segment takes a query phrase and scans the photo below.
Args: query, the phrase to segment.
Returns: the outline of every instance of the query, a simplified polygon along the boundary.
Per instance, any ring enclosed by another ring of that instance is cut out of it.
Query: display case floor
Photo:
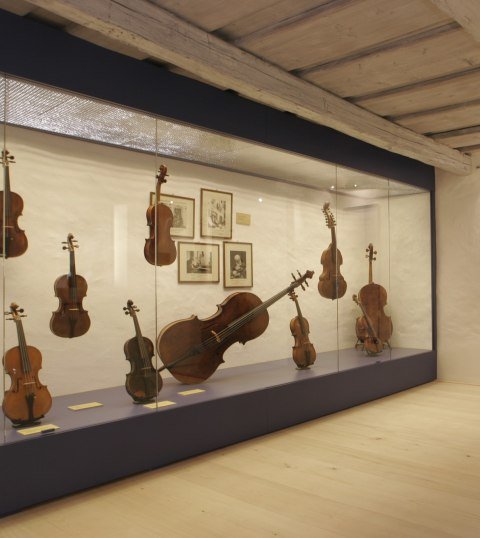
[[[425,353],[428,350],[395,348],[380,355],[371,357],[357,350],[349,349],[319,353],[313,366],[308,369],[298,370],[291,358],[227,368],[220,367],[208,381],[197,385],[184,385],[171,378],[167,378],[158,396],[158,405],[168,402],[174,403],[153,409],[133,402],[122,386],[103,389],[55,397],[50,411],[40,424],[53,424],[57,429],[24,436],[21,432],[22,428],[14,428],[7,420],[1,444],[15,442],[47,435],[58,435],[65,431],[77,429],[157,412],[166,413],[176,408],[254,392],[264,389],[315,378],[357,368]],[[71,411],[70,406],[89,404],[93,402],[101,403],[100,406]],[[203,391],[182,395],[183,391],[194,391],[197,389]]]

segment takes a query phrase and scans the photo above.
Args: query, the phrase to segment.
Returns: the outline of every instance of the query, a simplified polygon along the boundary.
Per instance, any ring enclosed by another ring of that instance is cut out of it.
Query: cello
[[[309,324],[307,319],[303,317],[298,301],[298,295],[292,290],[289,294],[290,297],[295,304],[297,312],[297,316],[290,321],[290,329],[291,333],[294,338],[294,345],[292,348],[292,357],[297,366],[298,369],[306,369],[314,363],[316,359],[316,352],[314,346],[309,340]],[[305,284],[309,285],[306,281]]]
[[[358,295],[353,295],[353,299],[361,309],[363,316],[356,319],[356,329],[357,341],[356,348],[360,347],[369,355],[376,355],[382,352],[385,346],[390,347],[389,341],[393,331],[393,325],[390,317],[385,314],[383,308],[387,303],[387,293],[384,287],[378,284],[373,283],[372,266],[377,251],[375,251],[371,242],[366,249],[367,253],[365,257],[369,259],[369,283],[361,288]]]
[[[163,328],[158,337],[157,344],[157,351],[164,365],[158,371],[168,369],[175,378],[182,383],[192,384],[201,382],[209,378],[223,361],[223,354],[233,343],[238,342],[243,344],[260,336],[268,328],[269,318],[267,310],[273,304],[312,277],[313,271],[307,271],[304,275],[294,281],[286,288],[264,302],[255,294],[248,292],[237,292],[230,295],[219,305],[216,313],[206,319],[200,319],[193,315],[189,318],[173,322]]]
[[[90,324],[90,319],[87,311],[83,309],[82,301],[86,294],[88,286],[85,278],[76,274],[75,259],[75,248],[79,248],[78,241],[74,238],[73,234],[69,233],[66,242],[62,242],[63,246],[62,249],[69,251],[70,264],[69,273],[61,276],[56,279],[54,285],[55,296],[59,299],[59,305],[57,311],[53,312],[50,322],[50,328],[53,333],[59,337],[70,338],[82,336],[89,330]]]
[[[14,158],[6,149],[2,153],[2,163],[4,171],[4,191],[0,193],[0,210],[1,214],[0,221],[1,226],[0,233],[0,256],[4,256],[5,258],[22,256],[28,248],[28,241],[24,231],[19,228],[18,223],[18,217],[22,215],[24,205],[23,200],[18,194],[10,190],[10,164],[15,163]]]
[[[5,312],[8,316],[10,313],[12,317],[7,319],[15,321],[19,345],[8,350],[3,359],[5,371],[11,378],[11,387],[5,392],[2,407],[5,416],[11,420],[13,424],[17,426],[35,423],[48,412],[52,404],[52,399],[47,387],[41,384],[38,377],[38,372],[41,368],[42,358],[40,351],[35,347],[27,345],[21,318],[26,316],[23,309],[12,303],[10,307],[10,312]]]
[[[341,298],[345,293],[347,288],[347,284],[340,272],[340,267],[343,263],[342,253],[337,249],[337,244],[335,228],[336,224],[335,219],[329,207],[329,202],[325,202],[322,210],[324,214],[327,226],[331,231],[331,242],[327,249],[323,251],[321,258],[321,263],[323,267],[323,271],[319,278],[318,286],[318,290],[321,296],[332,300]]]
[[[156,176],[157,181],[156,186],[155,203],[149,206],[146,213],[147,223],[150,231],[149,238],[145,240],[144,253],[145,258],[150,264],[159,266],[170,265],[175,261],[177,253],[176,252],[175,242],[171,239],[170,230],[173,220],[173,215],[169,207],[160,202],[161,184],[166,182],[167,170],[167,166],[161,165]]]
[[[134,304],[132,300],[127,300],[127,306],[123,308],[126,316],[130,315],[133,319],[135,330],[135,336],[125,342],[124,347],[126,358],[131,363],[131,370],[126,376],[126,382],[125,384],[127,392],[133,399],[136,403],[144,403],[153,400],[161,390],[163,383],[162,379],[153,366],[152,362],[152,358],[154,354],[154,349],[152,341],[142,335],[136,313],[140,311]]]

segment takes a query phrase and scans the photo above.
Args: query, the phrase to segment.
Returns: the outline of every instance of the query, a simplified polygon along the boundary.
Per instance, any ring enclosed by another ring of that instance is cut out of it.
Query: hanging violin
[[[14,158],[6,149],[2,153],[2,163],[4,171],[4,191],[0,193],[0,222],[1,226],[0,233],[0,256],[4,256],[5,258],[22,256],[28,248],[28,241],[24,231],[19,228],[18,223],[18,217],[22,215],[24,205],[23,200],[18,194],[10,190],[10,164],[15,163]]]
[[[167,170],[167,166],[161,165],[156,176],[157,181],[156,186],[155,203],[149,206],[146,213],[147,221],[150,231],[149,237],[146,241],[144,249],[144,255],[146,259],[150,264],[159,266],[170,265],[175,261],[177,253],[176,252],[175,242],[170,238],[170,230],[173,220],[173,215],[169,207],[160,202],[161,184],[166,182]]]
[[[223,353],[235,342],[245,343],[260,336],[268,327],[269,319],[267,309],[281,298],[313,276],[313,271],[307,271],[304,275],[291,283],[288,287],[264,302],[255,294],[248,292],[237,292],[230,295],[219,305],[216,313],[208,318],[202,320],[193,315],[189,318],[173,322],[165,327],[158,336],[157,345],[157,351],[164,365],[158,371],[168,369],[173,376],[180,382],[188,384],[199,383],[209,378],[223,361]]]
[[[13,316],[8,320],[13,320],[16,325],[19,345],[8,350],[3,359],[5,371],[11,378],[11,387],[5,392],[2,407],[5,416],[11,420],[14,425],[24,425],[34,423],[44,416],[52,406],[52,399],[47,387],[41,384],[38,378],[38,372],[41,368],[42,358],[40,351],[35,347],[27,345],[21,318],[26,316],[16,303],[11,303],[10,311],[5,314]]]
[[[126,308],[124,306],[125,315],[130,315],[133,319],[135,330],[135,336],[125,342],[124,351],[127,359],[131,365],[131,370],[126,376],[126,390],[135,402],[142,403],[148,402],[154,399],[161,390],[163,383],[162,379],[153,366],[152,362],[152,358],[154,354],[154,347],[152,341],[142,335],[136,313],[140,310],[134,305],[132,300],[128,300]]]
[[[89,330],[90,324],[90,319],[87,311],[83,309],[82,301],[86,294],[88,286],[85,278],[76,274],[75,259],[75,248],[79,248],[77,239],[75,240],[73,234],[69,233],[66,242],[62,242],[63,245],[62,250],[68,250],[70,261],[69,273],[61,276],[56,279],[54,285],[55,296],[59,299],[59,305],[57,311],[52,313],[50,324],[50,328],[53,333],[59,337],[70,338],[78,337],[83,335]]]
[[[387,293],[384,287],[378,284],[373,283],[372,270],[372,263],[377,259],[373,256],[377,254],[370,242],[366,250],[369,263],[369,283],[362,287],[358,295],[353,295],[353,299],[361,309],[363,316],[356,319],[356,327],[357,343],[355,347],[361,347],[368,355],[375,355],[381,353],[386,345],[390,347],[389,341],[393,331],[393,325],[390,317],[384,313],[383,308],[387,302]]]
[[[329,202],[325,202],[322,210],[324,214],[327,226],[331,231],[331,242],[327,249],[323,251],[321,258],[321,263],[323,267],[323,271],[319,278],[318,286],[318,290],[321,296],[333,300],[343,297],[347,288],[347,284],[340,272],[340,267],[343,263],[342,253],[338,250],[335,228],[336,224],[335,219],[329,207]]]
[[[294,345],[292,348],[292,357],[298,368],[299,369],[306,369],[314,363],[316,359],[316,352],[314,346],[309,340],[309,324],[307,319],[303,317],[299,304],[297,294],[292,290],[289,294],[290,297],[295,304],[297,312],[297,316],[290,321],[290,330],[294,339]],[[305,284],[309,285],[306,281]]]

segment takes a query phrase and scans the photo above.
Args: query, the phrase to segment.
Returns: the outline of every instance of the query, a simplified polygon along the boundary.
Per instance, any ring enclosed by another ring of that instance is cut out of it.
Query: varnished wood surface
[[[120,537],[286,537],[394,537],[477,538],[480,526],[480,387],[436,382],[349,410],[160,469],[33,508],[0,521],[1,538]]]

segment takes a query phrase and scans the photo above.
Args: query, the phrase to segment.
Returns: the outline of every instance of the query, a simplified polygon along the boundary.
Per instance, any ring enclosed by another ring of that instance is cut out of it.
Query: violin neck
[[[372,284],[373,282],[372,262],[372,261],[373,260],[369,259],[369,284]]]
[[[135,313],[133,313],[132,316],[134,322],[135,332],[142,359],[145,361],[148,359],[145,344],[138,320],[138,319]]]
[[[9,168],[8,164],[4,164],[4,185],[5,207],[5,220],[7,221],[8,218],[10,214],[10,177]]]
[[[332,255],[332,260],[336,268],[337,262],[337,242],[336,235],[335,226],[331,226],[331,235]]]
[[[22,369],[25,374],[29,374],[31,371],[31,366],[28,354],[26,340],[23,328],[23,325],[20,319],[16,319],[15,322],[17,330],[18,341],[19,345],[22,362]]]
[[[156,185],[156,190],[155,197],[156,195],[155,204],[156,204],[160,203],[161,189],[161,182],[158,178]]]
[[[367,323],[370,332],[372,337],[376,339],[377,339],[377,337],[376,332],[370,319],[363,305],[360,301],[360,299],[358,299],[357,303],[360,307]]]
[[[75,287],[76,289],[76,273],[75,254],[74,249],[73,249],[69,251],[70,263],[70,273],[71,287]]]
[[[296,307],[297,312],[297,316],[299,320],[302,333],[304,336],[306,333],[306,331],[304,325],[304,320],[300,307],[299,303],[297,298],[295,296],[294,300]]]

